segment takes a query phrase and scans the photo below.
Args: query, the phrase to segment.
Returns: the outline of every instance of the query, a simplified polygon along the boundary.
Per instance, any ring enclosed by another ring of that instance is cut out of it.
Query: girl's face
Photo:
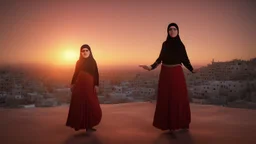
[[[83,48],[82,47],[81,54],[84,58],[88,58],[90,56],[90,52],[88,48]]]
[[[177,36],[178,35],[178,31],[176,27],[175,26],[171,26],[168,31],[169,35],[173,38]]]

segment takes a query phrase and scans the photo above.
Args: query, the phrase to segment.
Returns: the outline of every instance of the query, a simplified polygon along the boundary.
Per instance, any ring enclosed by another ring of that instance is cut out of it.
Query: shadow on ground
[[[66,140],[64,144],[103,144],[97,136],[98,135],[93,134],[89,134],[85,132],[81,132],[76,134],[75,134],[71,136]]]

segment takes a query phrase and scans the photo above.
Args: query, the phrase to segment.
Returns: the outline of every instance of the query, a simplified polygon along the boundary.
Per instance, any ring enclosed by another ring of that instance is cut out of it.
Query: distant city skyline
[[[185,0],[177,1],[168,1],[164,0],[154,1],[119,1],[115,0],[105,1],[65,1],[39,0],[35,1],[23,0],[16,0],[10,1],[4,0],[0,2],[1,21],[0,26],[0,63],[40,63],[58,65],[66,65],[73,66],[78,58],[80,46],[86,43],[90,45],[94,56],[97,62],[101,67],[114,66],[135,67],[140,64],[151,64],[158,58],[162,43],[166,38],[167,34],[166,29],[170,22],[176,22],[179,26],[181,39],[185,45],[190,60],[193,65],[200,66],[210,64],[213,58],[216,61],[230,61],[234,59],[239,59],[248,60],[256,57],[256,41],[254,40],[256,36],[256,19],[254,15],[256,2],[251,0],[244,1],[240,0],[231,1],[227,0],[220,1],[212,0],[206,1],[202,0],[192,1]]]

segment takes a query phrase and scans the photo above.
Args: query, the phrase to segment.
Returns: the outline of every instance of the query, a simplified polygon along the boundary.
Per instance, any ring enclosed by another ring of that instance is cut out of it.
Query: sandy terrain
[[[174,137],[164,131],[158,130],[152,126],[152,121],[154,113],[155,105],[154,103],[131,103],[127,104],[123,104],[109,105],[105,104],[101,105],[103,112],[103,117],[101,123],[96,127],[97,131],[90,136],[86,135],[84,131],[79,131],[77,132],[70,128],[65,126],[65,124],[68,112],[68,106],[63,106],[47,108],[12,109],[0,109],[0,124],[1,128],[0,130],[1,144],[94,144],[170,144],[238,144],[252,144],[256,143],[256,110],[241,109],[233,108],[228,108],[216,106],[191,104],[192,120],[191,127],[189,132],[176,132],[176,137]]]

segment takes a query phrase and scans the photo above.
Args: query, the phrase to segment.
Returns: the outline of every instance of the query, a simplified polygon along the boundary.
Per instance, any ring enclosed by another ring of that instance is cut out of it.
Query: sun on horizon
[[[65,61],[67,63],[74,63],[77,59],[78,57],[76,52],[71,50],[65,50],[62,54],[61,59]]]

